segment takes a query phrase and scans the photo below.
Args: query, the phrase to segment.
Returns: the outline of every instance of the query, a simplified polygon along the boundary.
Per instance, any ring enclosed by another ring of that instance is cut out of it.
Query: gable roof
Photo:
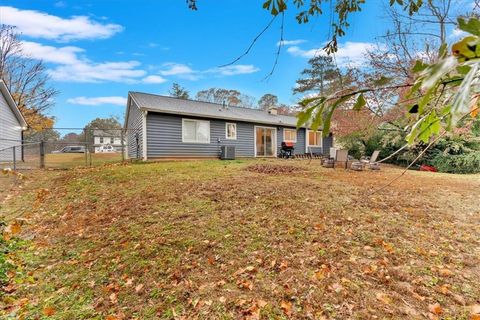
[[[96,137],[121,137],[121,132],[120,128],[118,129],[93,129],[93,136]]]
[[[0,91],[14,114],[22,127],[22,128],[26,129],[28,126],[22,114],[14,100],[5,83],[3,80],[0,80]]]
[[[221,104],[191,100],[182,99],[173,97],[137,92],[129,92],[129,95],[141,110],[189,116],[194,116],[227,120],[249,122],[263,124],[278,125],[296,127],[297,118],[293,116],[279,115],[273,115],[263,110],[240,107],[228,106],[224,106]]]

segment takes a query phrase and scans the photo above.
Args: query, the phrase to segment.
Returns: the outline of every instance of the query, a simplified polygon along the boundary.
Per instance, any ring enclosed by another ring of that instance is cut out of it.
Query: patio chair
[[[336,150],[335,161],[335,165],[338,161],[339,162],[343,164],[345,169],[347,169],[348,165],[348,150],[346,149],[339,149],[341,150]]]
[[[360,160],[360,164],[361,163],[363,168],[367,167],[368,165],[371,170],[379,170],[380,168],[379,164],[376,162],[380,152],[379,150],[375,150],[370,158]],[[353,164],[352,165],[353,167]]]
[[[336,154],[337,149],[333,147],[330,147],[329,152],[329,158],[335,160]]]

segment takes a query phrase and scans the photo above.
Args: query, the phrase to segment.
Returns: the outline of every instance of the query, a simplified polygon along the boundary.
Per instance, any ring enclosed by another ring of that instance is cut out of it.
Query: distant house
[[[5,83],[0,79],[0,161],[12,161],[14,157],[13,150],[11,147],[16,146],[15,151],[15,158],[18,160],[22,159],[23,147],[22,149],[23,131],[27,129],[27,124],[19,109],[9,91]]]
[[[122,152],[122,135],[120,129],[113,129],[111,130],[93,130],[94,146],[94,153],[113,152]]]
[[[315,153],[327,153],[332,145],[332,135],[323,137],[321,132],[313,131],[305,127],[296,129],[297,118],[293,116],[279,115],[274,108],[266,111],[176,98],[137,92],[129,92],[128,96],[125,121],[125,127],[127,134],[128,157],[133,158],[151,159],[162,158],[175,158],[218,157],[222,146],[233,146],[237,157],[276,157],[283,141],[294,143],[295,154]]]

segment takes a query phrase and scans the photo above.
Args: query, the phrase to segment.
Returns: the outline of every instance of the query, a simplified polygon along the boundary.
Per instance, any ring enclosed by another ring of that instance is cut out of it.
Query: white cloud
[[[146,71],[139,69],[140,62],[136,61],[106,62],[94,62],[78,54],[85,52],[81,48],[69,46],[60,48],[56,47],[43,45],[38,43],[25,41],[23,44],[23,53],[35,59],[41,60],[57,65],[47,71],[54,80],[60,81],[81,82],[89,82],[93,83],[109,81],[116,82],[132,83],[140,81],[139,79],[146,76]]]
[[[254,73],[259,71],[260,69],[256,67],[253,65],[232,65],[230,66],[221,67],[208,70],[207,71],[207,72],[212,73],[216,73],[220,75],[229,76],[243,74],[249,74]]]
[[[105,105],[112,105],[125,106],[128,100],[124,97],[118,96],[92,97],[88,97],[80,96],[82,97],[77,97],[68,99],[67,102],[71,104],[84,105],[90,106]]]
[[[169,63],[167,63],[162,66],[167,67],[159,73],[166,76],[173,75],[178,75],[191,74],[195,72],[195,71],[188,66],[183,64]]]
[[[167,81],[168,80],[160,76],[156,75],[151,75],[142,79],[142,82],[148,84],[159,84],[163,83]]]
[[[46,62],[60,64],[73,64],[79,62],[78,54],[85,51],[81,48],[72,46],[68,46],[59,48],[56,47],[43,45],[35,42],[26,41],[22,41],[22,45],[23,53],[35,59],[42,60]]]
[[[85,60],[74,64],[62,65],[48,71],[53,80],[61,81],[82,82],[96,83],[109,81],[113,82],[134,83],[139,80],[137,79],[146,75],[146,71],[137,68],[141,63],[137,61],[113,62],[108,62],[96,63]]]
[[[286,40],[276,42],[278,47],[281,43],[284,46],[298,45],[299,44],[304,43],[307,41],[302,39],[301,39],[298,39],[294,40]]]
[[[73,16],[69,18],[63,18],[38,11],[32,10],[23,10],[8,6],[0,6],[0,19],[3,24],[11,25],[17,27],[19,32],[28,37],[49,39],[52,40],[65,41],[85,39],[99,39],[108,38],[117,33],[122,31],[123,27],[117,24],[103,24],[92,20],[86,16]]]
[[[459,39],[468,35],[468,33],[464,31],[457,28],[453,29],[449,36],[449,38],[454,39]]]
[[[345,42],[344,44],[340,44],[337,51],[334,56],[339,66],[344,66],[349,65],[354,66],[358,66],[365,62],[366,59],[365,54],[368,50],[383,49],[384,48],[373,43],[365,42]],[[311,58],[317,55],[327,55],[323,48],[317,48],[306,50],[304,50],[297,46],[292,46],[287,49],[287,52],[294,56],[306,58]]]
[[[202,78],[206,74],[214,74],[220,76],[231,76],[243,74],[248,74],[256,72],[261,70],[253,65],[233,65],[229,66],[212,68],[204,70],[195,70],[188,66],[184,64],[172,63],[167,63],[163,66],[167,68],[165,68],[158,73],[164,76],[176,76],[180,78],[193,81]]]

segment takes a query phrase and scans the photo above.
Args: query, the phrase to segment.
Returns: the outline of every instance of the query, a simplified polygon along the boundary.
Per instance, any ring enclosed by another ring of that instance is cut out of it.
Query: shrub
[[[456,173],[465,174],[476,173],[480,173],[480,151],[471,152],[462,154],[451,154],[439,153],[431,160],[431,164],[436,167],[439,172]]]

